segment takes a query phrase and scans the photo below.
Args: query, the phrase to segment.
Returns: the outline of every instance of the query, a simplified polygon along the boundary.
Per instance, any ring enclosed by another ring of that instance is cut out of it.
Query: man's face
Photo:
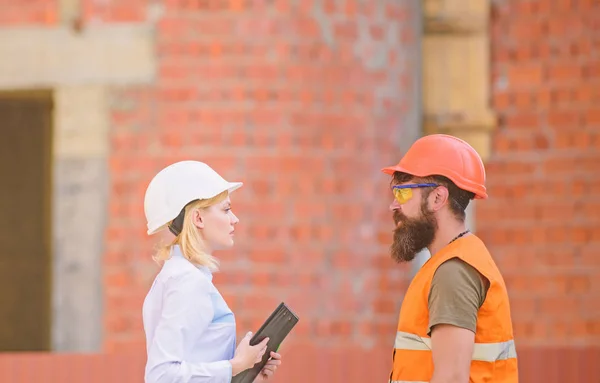
[[[417,253],[429,246],[433,241],[438,227],[438,223],[433,211],[429,210],[428,199],[423,197],[429,189],[416,188],[412,190],[412,197],[401,205],[395,198],[390,207],[393,213],[393,219],[396,226],[393,237],[393,242],[391,246],[391,257],[398,262],[408,262],[414,259]],[[398,185],[410,184],[410,182],[406,182]]]

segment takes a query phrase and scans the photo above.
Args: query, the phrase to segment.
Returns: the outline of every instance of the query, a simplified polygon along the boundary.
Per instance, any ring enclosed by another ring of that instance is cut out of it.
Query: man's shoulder
[[[479,304],[482,305],[490,285],[490,281],[474,267],[458,257],[455,257],[447,260],[438,266],[433,276],[431,290],[444,292],[448,295],[451,291],[455,291],[459,294],[463,294],[469,291],[474,291],[479,298]]]
[[[434,282],[443,283],[454,283],[462,281],[483,281],[489,284],[489,282],[486,277],[479,272],[475,267],[458,257],[453,257],[443,262],[439,265],[434,273],[433,280]]]

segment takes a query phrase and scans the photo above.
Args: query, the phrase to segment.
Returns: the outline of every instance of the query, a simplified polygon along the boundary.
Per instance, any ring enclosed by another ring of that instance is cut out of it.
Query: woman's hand
[[[281,355],[274,352],[270,353],[271,358],[266,364],[254,381],[255,382],[264,382],[268,380],[275,372],[277,368],[281,365]]]
[[[240,342],[234,354],[234,358],[230,360],[232,367],[232,377],[243,371],[252,367],[261,360],[266,351],[269,338],[266,338],[258,344],[254,346],[250,346],[249,342],[252,336],[252,332],[248,332],[244,338]]]

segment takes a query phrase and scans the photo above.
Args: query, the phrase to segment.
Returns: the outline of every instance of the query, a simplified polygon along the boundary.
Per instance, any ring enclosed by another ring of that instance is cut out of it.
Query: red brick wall
[[[109,0],[79,0],[76,4],[76,10],[80,11],[81,20],[87,23],[100,23],[141,22],[146,20],[148,16],[148,0],[129,0],[125,1]],[[60,18],[60,9],[58,0],[4,0],[0,2],[0,25],[4,27],[6,26],[57,25]]]
[[[13,26],[13,27],[35,25],[53,25],[57,23],[59,11],[58,4],[58,0],[37,0],[33,1],[25,0],[4,0],[0,2],[0,26],[4,27]]]
[[[516,337],[520,346],[540,347],[549,345],[596,346],[600,345],[600,256],[600,120],[600,4],[596,1],[515,1],[495,1],[492,29],[493,106],[499,114],[500,125],[493,138],[493,155],[487,166],[491,199],[478,205],[477,220],[478,231],[489,245],[505,275],[512,301]],[[592,382],[584,377],[570,381]]]
[[[86,23],[111,23],[134,22],[142,22],[146,20],[148,16],[148,5],[151,1],[145,0],[80,0],[80,11],[81,19]]]
[[[140,305],[157,268],[149,261],[153,242],[146,237],[141,202],[148,179],[163,166],[179,159],[194,157],[206,160],[226,177],[247,182],[234,196],[235,209],[242,220],[235,250],[221,255],[224,271],[215,278],[238,317],[240,332],[256,327],[280,299],[285,299],[302,317],[301,323],[283,350],[287,362],[276,381],[297,382],[344,381],[352,382],[385,381],[398,306],[406,286],[405,269],[391,264],[386,253],[390,238],[385,179],[377,172],[381,166],[396,161],[400,155],[396,145],[413,110],[410,54],[414,40],[414,10],[398,6],[398,1],[276,1],[271,3],[231,1],[165,2],[157,31],[158,79],[151,87],[114,89],[112,134],[110,220],[106,231],[105,278],[105,349],[110,355],[0,355],[0,382],[92,382],[94,371],[98,381],[138,382],[144,367]],[[478,204],[478,231],[490,246],[506,276],[512,298],[523,382],[598,382],[600,370],[589,362],[597,359],[600,327],[597,249],[600,178],[592,167],[598,163],[600,80],[599,8],[593,1],[513,1],[495,1],[492,31],[493,104],[501,118],[488,167],[491,200]],[[148,18],[146,2],[83,1],[82,18],[89,22],[134,22]],[[58,19],[57,1],[41,1],[2,5],[0,25],[55,24]],[[385,42],[386,28],[397,26],[398,43]],[[589,345],[576,351],[568,345]]]
[[[281,375],[304,382],[302,365],[319,365],[318,376],[308,381],[347,381],[363,373],[383,381],[388,373],[398,308],[406,283],[404,269],[392,265],[387,254],[392,229],[388,206],[387,178],[378,170],[399,159],[399,142],[414,110],[413,82],[416,11],[404,5],[410,1],[356,1],[194,2],[167,1],[157,29],[158,78],[154,87],[122,89],[115,93],[112,136],[110,217],[106,237],[106,351],[145,351],[140,312],[142,300],[158,268],[150,260],[154,240],[146,238],[142,195],[151,177],[163,166],[187,157],[206,161],[230,180],[244,180],[246,186],[232,195],[234,210],[240,218],[236,249],[219,255],[223,270],[214,280],[237,315],[239,333],[256,329],[281,300],[286,300],[302,319],[284,349],[289,365]],[[340,358],[329,380],[326,373],[327,362],[308,357],[308,349],[320,355],[355,349],[351,360],[363,359],[377,349],[382,353],[377,370],[361,364],[346,365]]]

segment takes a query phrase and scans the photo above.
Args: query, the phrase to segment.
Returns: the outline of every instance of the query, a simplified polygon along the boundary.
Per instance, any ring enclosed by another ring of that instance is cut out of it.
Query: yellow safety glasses
[[[410,200],[413,196],[412,189],[418,188],[429,187],[437,187],[438,185],[434,183],[421,183],[417,184],[396,185],[392,187],[392,190],[395,198],[399,204],[403,204]]]

